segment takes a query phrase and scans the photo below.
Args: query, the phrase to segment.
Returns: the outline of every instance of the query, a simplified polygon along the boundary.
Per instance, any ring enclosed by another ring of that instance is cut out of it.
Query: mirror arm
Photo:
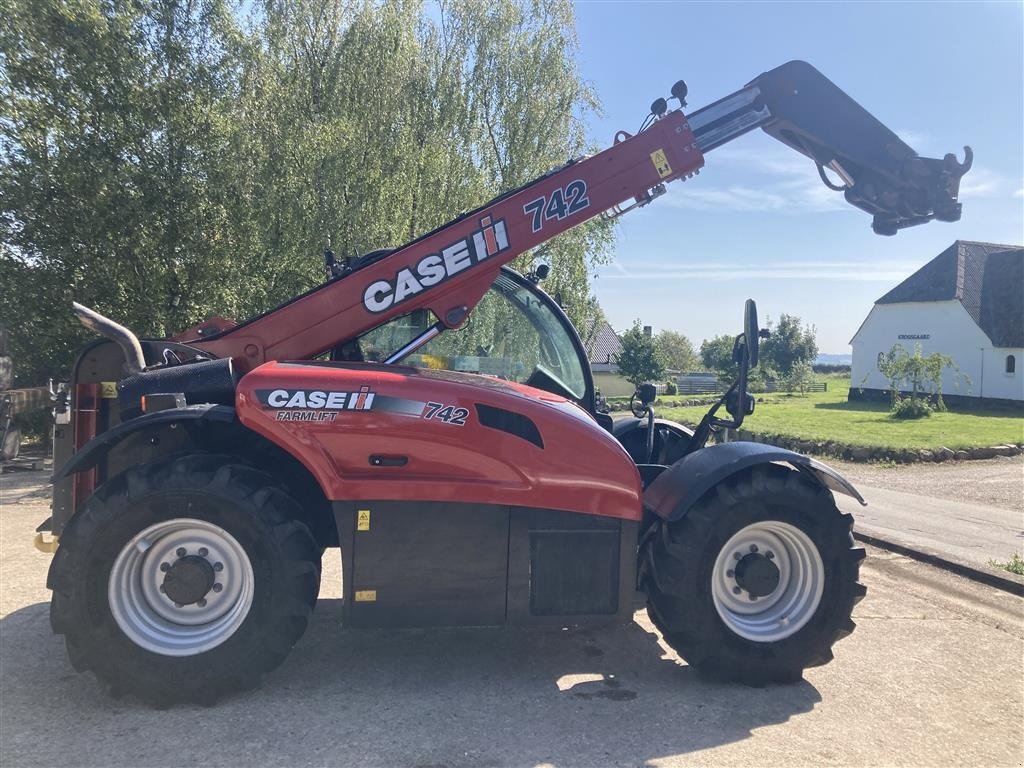
[[[649,464],[652,462],[654,449],[654,427],[655,413],[654,408],[649,406],[647,413],[647,429],[646,452],[646,463]]]

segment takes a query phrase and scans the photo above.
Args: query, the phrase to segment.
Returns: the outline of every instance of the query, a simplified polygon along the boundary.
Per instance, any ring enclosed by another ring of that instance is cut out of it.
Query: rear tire
[[[729,478],[705,496],[683,519],[671,522],[657,520],[641,541],[639,581],[648,598],[648,615],[667,641],[687,662],[708,677],[756,685],[800,680],[805,668],[823,665],[832,659],[832,645],[854,629],[851,612],[866,590],[857,580],[864,549],[853,545],[852,516],[839,512],[830,493],[797,472],[773,465],[762,465]]]
[[[278,667],[305,630],[319,590],[320,552],[302,518],[302,510],[269,476],[231,457],[208,455],[179,456],[133,468],[103,484],[66,525],[47,583],[52,590],[51,624],[55,633],[63,635],[72,664],[77,671],[90,670],[115,693],[132,693],[158,706],[187,702],[210,704],[226,693],[255,686],[263,673]]]

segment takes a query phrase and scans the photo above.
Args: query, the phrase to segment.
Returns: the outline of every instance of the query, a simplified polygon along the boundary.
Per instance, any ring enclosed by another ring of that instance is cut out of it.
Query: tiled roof
[[[601,324],[587,350],[589,359],[592,364],[614,364],[614,355],[618,354],[622,348],[620,338],[606,321]]]
[[[1024,347],[1024,250],[1018,246],[966,241],[957,241],[878,300],[878,304],[959,300],[973,319],[996,347]]]

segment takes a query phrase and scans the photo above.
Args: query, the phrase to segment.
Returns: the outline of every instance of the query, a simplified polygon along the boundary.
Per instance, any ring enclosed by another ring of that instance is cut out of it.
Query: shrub
[[[677,388],[675,383],[670,381],[666,383],[665,394],[668,395],[677,395]]]
[[[892,414],[894,418],[907,420],[912,419],[917,419],[930,416],[932,410],[928,403],[922,399],[910,398],[898,398],[892,408]]]
[[[1018,553],[1013,553],[1009,562],[1001,562],[994,560],[990,560],[989,565],[1006,570],[1017,575],[1024,575],[1024,560]]]

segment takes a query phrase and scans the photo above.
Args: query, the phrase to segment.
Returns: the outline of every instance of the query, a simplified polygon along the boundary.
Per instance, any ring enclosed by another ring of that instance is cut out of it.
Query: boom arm
[[[613,146],[597,154],[571,162],[508,193],[390,253],[380,253],[364,267],[302,295],[257,318],[206,339],[177,338],[214,355],[234,358],[236,366],[245,371],[269,359],[306,359],[413,309],[428,308],[439,318],[438,329],[460,327],[496,277],[500,267],[526,251],[595,216],[646,204],[664,192],[664,184],[698,174],[707,152],[757,127],[814,160],[828,186],[843,190],[848,202],[874,215],[873,229],[882,235],[935,218],[951,222],[959,218],[958,185],[970,162],[970,151],[963,166],[951,154],[942,160],[923,158],[812,67],[802,62],[790,62],[755,79],[741,90],[687,116],[680,110],[662,110],[650,127],[634,136],[619,131]],[[823,167],[830,167],[845,183],[840,187],[829,182]]]
[[[957,200],[960,178],[970,169],[973,157],[970,147],[965,147],[965,161],[961,165],[952,153],[942,159],[922,158],[902,140],[813,67],[803,61],[792,61],[756,78],[743,89],[688,116],[690,124],[704,153],[758,126],[773,137],[815,161],[826,185],[836,189],[823,173],[827,166],[842,179],[841,189],[849,203],[874,215],[873,228],[877,234],[892,235],[899,229],[936,219],[949,222],[960,219],[961,207]]]

